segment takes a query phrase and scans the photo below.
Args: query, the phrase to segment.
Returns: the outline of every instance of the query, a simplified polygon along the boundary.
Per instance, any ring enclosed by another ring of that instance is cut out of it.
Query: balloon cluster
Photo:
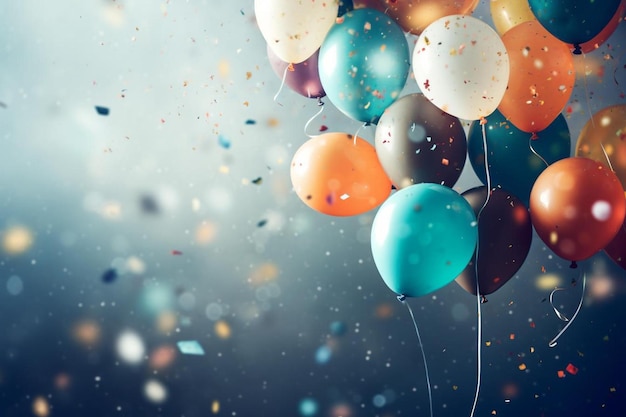
[[[614,0],[491,0],[490,7],[495,28],[472,16],[478,0],[300,0],[255,0],[256,19],[267,44],[267,52],[272,68],[294,92],[309,98],[327,97],[338,110],[355,121],[376,125],[375,145],[348,133],[326,133],[311,138],[296,151],[291,166],[292,184],[299,198],[315,211],[334,216],[354,216],[379,207],[371,228],[372,256],[383,279],[392,291],[404,296],[423,296],[455,280],[470,293],[484,295],[495,292],[519,270],[529,252],[533,227],[547,247],[574,264],[604,249],[616,263],[626,269],[626,105],[609,107],[595,114],[580,134],[573,157],[568,126],[561,114],[576,84],[573,55],[594,50],[612,34],[626,9],[626,1]],[[460,194],[452,189],[463,171],[466,156],[484,185]],[[408,83],[415,83],[421,92],[400,96]],[[461,120],[471,122],[467,137]],[[408,39],[415,43],[411,53]]]

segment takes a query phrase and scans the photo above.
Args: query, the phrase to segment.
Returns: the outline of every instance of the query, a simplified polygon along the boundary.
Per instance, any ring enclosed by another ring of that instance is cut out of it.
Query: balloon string
[[[353,137],[353,142],[356,147],[357,142],[357,138],[359,133],[362,128],[369,126],[369,124],[370,123],[366,122],[359,126],[359,127],[355,133]]]
[[[406,295],[401,295],[396,298],[403,304],[407,307],[415,329],[419,344],[423,361],[425,371],[427,387],[428,388],[429,404],[430,417],[433,417],[433,409],[432,394],[431,385],[427,363],[423,345],[418,326],[413,312],[409,304],[406,300]]]
[[[309,126],[314,119],[315,119],[323,112],[324,108],[324,102],[320,99],[322,98],[318,98],[318,100],[317,104],[320,108],[317,113],[310,118],[307,122],[304,127],[304,133],[310,138],[311,138],[315,135],[311,135],[307,133],[308,126]]]
[[[586,274],[583,274],[582,281],[582,288],[581,297],[579,303],[575,312],[571,319],[567,320],[567,318],[558,311],[555,307],[552,302],[552,298],[553,294],[557,289],[553,290],[553,291],[550,297],[550,302],[558,317],[562,320],[568,322],[559,333],[549,342],[548,346],[551,348],[555,347],[559,338],[567,329],[573,322],[577,316],[580,310],[583,303],[585,291],[586,283]]]
[[[282,106],[282,104],[281,103],[277,101],[278,97],[282,91],[286,81],[287,72],[288,72],[291,65],[292,64],[290,64],[285,67],[285,68],[280,86],[277,92],[274,96],[273,100],[279,105]]]
[[[470,414],[470,417],[474,416],[480,392],[482,373],[482,319],[481,304],[486,302],[486,298],[481,295],[478,274],[479,248],[479,238],[476,245],[476,254],[474,262],[476,285],[477,317],[477,380],[475,394]],[[485,123],[481,122],[485,160],[487,182],[487,194],[486,199],[477,216],[477,222],[480,222],[480,217],[489,200],[491,192],[491,182],[488,161],[488,154]]]
[[[533,146],[532,143],[534,139],[533,140],[532,135],[529,139],[529,147],[533,154],[539,158],[548,168],[549,164],[538,152],[537,153]]]
[[[607,161],[608,165],[611,170],[611,171],[615,172],[613,168],[612,164],[604,146],[602,142],[600,142],[600,146]]]

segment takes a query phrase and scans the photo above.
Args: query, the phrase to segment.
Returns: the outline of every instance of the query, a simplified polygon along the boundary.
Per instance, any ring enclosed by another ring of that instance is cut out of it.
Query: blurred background
[[[322,113],[304,127],[319,110],[317,103],[284,87],[269,65],[266,44],[256,24],[253,1],[41,1],[0,2],[0,126],[2,175],[0,181],[0,416],[324,416],[335,417],[428,415],[428,396],[421,354],[409,314],[381,279],[372,260],[369,238],[375,210],[355,217],[331,217],[311,210],[292,192],[289,169],[292,156],[309,135],[322,129],[358,134],[373,143],[375,127],[362,127],[326,102]],[[518,274],[483,304],[482,385],[476,416],[626,415],[626,334],[626,273],[602,252],[571,269],[535,236],[529,256]],[[409,300],[420,328],[431,378],[434,416],[469,416],[475,390],[477,343],[476,299],[454,282],[428,296]],[[592,114],[609,105],[626,103],[626,27],[622,22],[609,40],[594,52],[574,57],[578,78],[565,115],[574,146],[579,133]],[[581,313],[553,349],[547,344],[563,326],[547,300],[554,286],[567,288],[555,295],[556,304],[570,317],[579,302],[581,269],[589,279]],[[469,162],[454,189],[461,192],[480,184]],[[472,15],[492,25],[488,1],[482,0]],[[418,89],[410,77],[404,94]],[[407,35],[412,46],[417,36]]]

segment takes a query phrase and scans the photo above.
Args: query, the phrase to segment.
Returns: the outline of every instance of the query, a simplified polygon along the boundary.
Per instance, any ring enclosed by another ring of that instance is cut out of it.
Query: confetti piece
[[[578,372],[578,368],[572,364],[570,363],[569,363],[566,368],[566,371],[572,375],[576,375]]]
[[[171,255],[175,255],[176,256],[184,254],[181,252],[183,251],[176,250],[172,250],[171,253]]]
[[[118,275],[116,269],[112,268],[108,268],[102,275],[101,278],[102,282],[107,283],[111,283],[113,282],[117,279]]]
[[[320,132],[323,132],[328,130],[328,127],[325,125],[321,125],[319,129]]]
[[[489,347],[490,345],[491,347],[491,341],[486,341],[485,344],[485,346]]]
[[[557,372],[557,376],[560,378],[565,378],[566,375],[564,371],[562,370],[558,370]]]
[[[230,338],[232,332],[229,324],[223,320],[219,320],[215,323],[214,330],[216,335],[221,339],[226,339]]]
[[[177,346],[181,353],[188,355],[204,355],[205,352],[201,345],[197,341],[193,340],[189,340],[187,341],[181,341],[177,342]]]
[[[101,106],[95,106],[95,109],[98,114],[104,116],[108,116],[110,112],[109,108]]]
[[[256,123],[256,121],[252,119],[247,119],[245,123],[247,125],[255,125]]]
[[[511,340],[514,340],[515,339],[515,335],[516,334],[512,333],[509,335],[509,339]]]
[[[263,181],[262,178],[263,177],[258,177],[254,179],[251,182],[256,185],[261,185]]]
[[[265,219],[261,219],[263,220],[258,221],[257,226],[258,227],[260,228],[266,225],[268,221]]]
[[[231,146],[231,141],[223,135],[219,134],[221,135],[218,135],[218,143],[221,147],[225,149],[229,149]]]
[[[215,414],[219,413],[220,409],[220,404],[218,400],[214,400],[212,403],[211,408],[212,413]]]
[[[519,365],[518,368],[521,371],[523,371],[527,369],[526,365],[523,363]]]

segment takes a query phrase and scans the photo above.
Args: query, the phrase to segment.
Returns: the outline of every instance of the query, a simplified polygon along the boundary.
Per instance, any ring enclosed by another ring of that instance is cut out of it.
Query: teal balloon
[[[535,181],[547,166],[561,159],[569,157],[571,153],[571,139],[569,130],[566,120],[561,114],[545,129],[537,133],[537,138],[532,139],[530,134],[519,129],[506,119],[497,109],[488,117],[485,132],[488,152],[487,156],[491,186],[503,188],[517,197],[528,207],[530,194]],[[482,127],[479,121],[475,121],[470,126],[468,137],[468,156],[474,171],[483,184],[487,184],[487,173],[485,167],[485,157]]]
[[[579,45],[592,39],[603,30],[615,14],[620,4],[620,0],[528,0],[530,9],[542,26],[558,39],[565,42],[576,46],[574,53],[581,54]]]
[[[405,85],[410,70],[410,57],[408,43],[404,33],[398,24],[390,17],[374,9],[363,8],[351,11],[342,16],[331,28],[320,48],[318,66],[321,83],[331,103],[350,118],[367,123],[376,123],[386,108],[397,99]]]
[[[395,293],[409,297],[423,296],[443,287],[455,279],[464,269],[472,258],[477,242],[477,222],[474,212],[467,200],[449,187],[432,183],[420,183],[402,189],[391,195],[381,206],[376,214],[372,225],[371,244],[373,259],[384,282]]]

